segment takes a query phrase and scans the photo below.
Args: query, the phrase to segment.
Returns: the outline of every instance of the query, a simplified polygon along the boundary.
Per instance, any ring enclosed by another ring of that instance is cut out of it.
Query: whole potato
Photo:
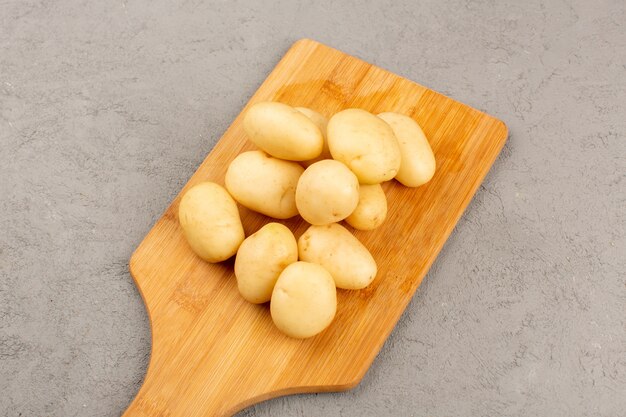
[[[335,114],[328,123],[327,132],[328,145],[333,158],[346,164],[356,175],[362,184],[377,184],[394,178],[400,168],[401,158],[399,146],[391,127],[381,119],[362,109],[348,109]]]
[[[328,120],[324,116],[317,112],[311,109],[303,107],[295,107],[295,109],[304,114],[315,123],[320,130],[322,134],[324,140],[322,152],[318,157],[306,161],[302,161],[301,163],[305,168],[316,162],[326,159],[332,159],[328,145],[326,135]]]
[[[280,274],[284,268],[298,260],[297,241],[288,227],[278,223],[268,223],[255,233],[246,238],[240,246],[236,256],[234,270],[240,294],[249,302],[259,304],[270,300],[274,286]]]
[[[426,183],[432,178],[435,172],[436,164],[435,157],[428,141],[420,126],[411,118],[401,114],[390,112],[378,114],[378,116],[390,125],[399,143],[401,154],[401,164],[400,169],[395,177],[399,182],[408,187],[417,187]]]
[[[319,264],[330,272],[338,288],[357,290],[364,288],[370,284],[377,274],[377,266],[375,260],[365,246],[351,233],[343,227],[337,224],[331,224],[323,226],[310,226],[298,241],[299,259],[303,261]]]
[[[334,160],[323,160],[310,165],[300,177],[296,190],[296,205],[300,214],[307,222],[317,225],[322,225],[337,222],[349,216],[356,207],[359,199],[359,186],[357,177],[342,163]]]
[[[260,102],[251,106],[244,115],[243,127],[252,142],[264,151],[277,158],[294,161],[303,161],[315,158],[321,154],[324,141],[322,134],[316,124],[299,111],[285,104],[276,102]]]
[[[380,184],[372,185],[360,185],[359,190],[359,201],[357,206],[350,216],[345,219],[347,223],[356,229],[363,230],[372,230],[380,226],[385,220],[387,213],[387,200],[384,192]]]
[[[335,284],[329,272],[319,265],[305,262],[297,262],[291,264],[284,269],[277,281],[272,294],[270,308],[271,316],[276,326],[287,335],[296,338],[308,338],[321,332],[331,323],[336,313],[337,301]]]
[[[184,235],[193,251],[204,260],[213,263],[223,261],[234,255],[245,237],[243,228],[236,203],[224,188],[214,182],[202,182],[187,190],[181,199],[178,213],[179,219]]]
[[[250,209],[271,217],[279,219],[287,219],[298,214],[295,201],[295,194],[298,181],[304,170],[298,163],[283,160],[272,157],[261,151],[248,151],[240,154],[232,161],[227,170],[225,178],[225,185],[230,194],[241,204]]]

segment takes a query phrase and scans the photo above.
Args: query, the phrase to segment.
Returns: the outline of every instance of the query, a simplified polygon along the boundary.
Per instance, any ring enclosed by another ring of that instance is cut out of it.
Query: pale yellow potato
[[[265,215],[278,219],[287,219],[298,214],[295,199],[296,187],[299,179],[304,170],[298,163],[275,158],[261,151],[249,151],[240,154],[232,161],[227,170],[225,178],[226,188],[237,202],[250,209]]]
[[[310,226],[298,241],[299,260],[319,264],[330,272],[338,288],[357,290],[367,287],[373,280],[377,273],[377,266],[375,261],[368,249],[349,231],[337,223],[323,226]]]
[[[272,294],[270,306],[271,316],[276,326],[286,335],[296,338],[306,338],[311,337],[323,331],[331,323],[335,316],[337,305],[336,288],[332,276],[322,266],[305,262],[297,262],[291,264],[284,269],[277,281]]]
[[[347,109],[336,114],[330,119],[327,129],[327,139],[329,148],[333,158],[346,164],[356,175],[362,184],[377,184],[394,178],[400,168],[401,156],[398,142],[390,126],[380,118],[362,109]]]
[[[281,272],[289,265],[298,260],[297,241],[288,227],[278,223],[269,223],[245,239],[237,252],[234,269],[239,291],[243,298],[252,303],[265,303],[271,299],[272,291]]]
[[[260,102],[251,106],[244,115],[243,126],[244,130],[252,142],[267,153],[277,158],[294,161],[303,161],[315,158],[321,154],[323,147],[324,139],[320,130],[314,122],[301,112],[288,105],[277,102]]]
[[[295,107],[295,109],[304,114],[315,123],[320,130],[324,139],[323,147],[322,152],[318,157],[305,161],[300,162],[305,168],[316,162],[326,159],[332,159],[328,145],[326,135],[328,120],[321,114],[311,109],[303,107]]]
[[[356,207],[359,200],[359,185],[357,177],[343,163],[333,160],[324,160],[315,163],[308,167],[300,177],[296,190],[296,206],[303,219],[312,224],[321,225],[337,222],[349,216]]]
[[[228,259],[236,253],[245,236],[238,209],[235,201],[223,187],[213,182],[202,182],[187,190],[181,199],[179,206],[179,221],[185,237],[193,251],[204,260],[214,263]]]
[[[385,220],[387,213],[387,200],[384,192],[380,184],[372,185],[360,185],[359,190],[359,201],[357,206],[350,216],[345,219],[347,223],[356,229],[363,230],[372,230],[380,226]]]
[[[401,164],[400,169],[395,177],[399,182],[408,187],[417,187],[426,183],[433,177],[436,167],[436,163],[433,151],[426,137],[418,123],[408,116],[391,112],[388,112],[377,115],[390,125],[399,143],[401,154]]]

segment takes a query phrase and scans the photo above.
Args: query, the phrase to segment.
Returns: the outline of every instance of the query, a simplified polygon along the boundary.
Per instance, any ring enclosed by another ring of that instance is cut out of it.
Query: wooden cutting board
[[[196,257],[184,240],[177,216],[180,195],[189,187],[201,181],[211,180],[222,184],[227,167],[237,154],[253,148],[242,130],[242,111],[170,206],[137,248],[130,261],[130,269],[147,307],[152,328],[152,353],[144,384],[124,416],[229,416],[250,405],[273,397],[296,393],[348,390],[359,383],[393,328],[504,144],[508,130],[501,121],[417,84],[319,43],[306,39],[295,43],[247,104],[269,100],[313,108],[328,117],[344,108],[359,107],[375,113],[393,111],[409,115],[421,125],[436,155],[437,170],[433,179],[426,185],[416,189],[406,188],[393,181],[383,184],[389,203],[388,219],[378,230],[368,232],[354,231],[356,235],[372,253],[379,266],[378,276],[368,288],[358,291],[339,290],[337,315],[331,326],[318,336],[305,340],[291,339],[280,333],[272,323],[268,305],[249,305],[238,293],[231,260],[220,264],[209,264]],[[241,213],[246,235],[253,233],[271,219],[242,208]],[[299,237],[308,225],[298,217],[284,222]]]

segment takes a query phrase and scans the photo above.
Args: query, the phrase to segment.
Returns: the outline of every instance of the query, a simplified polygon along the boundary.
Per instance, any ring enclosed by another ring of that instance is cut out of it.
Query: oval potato
[[[431,147],[424,133],[418,123],[411,118],[405,115],[391,112],[388,112],[377,115],[390,125],[399,143],[401,154],[401,164],[400,169],[395,177],[399,182],[408,187],[417,187],[426,183],[433,177],[436,167],[436,161]]]
[[[356,207],[359,200],[359,185],[357,177],[343,163],[333,160],[324,160],[315,163],[308,167],[300,177],[296,190],[296,206],[302,218],[313,225],[322,225],[337,222],[349,216]]]
[[[193,251],[204,260],[214,263],[228,259],[236,253],[245,236],[238,209],[235,201],[222,186],[212,182],[202,182],[187,190],[181,199],[178,212],[180,224],[183,230],[184,235]]]
[[[296,262],[286,267],[280,275],[272,293],[270,308],[271,316],[276,326],[287,335],[296,338],[308,338],[321,332],[331,323],[336,313],[337,304],[336,289],[332,276],[322,266],[305,262]]]
[[[252,142],[267,153],[277,158],[294,161],[303,161],[315,158],[321,154],[323,147],[324,140],[319,128],[308,117],[292,107],[282,103],[274,102],[260,102],[251,106],[244,116],[243,127]]]
[[[298,214],[295,202],[295,195],[297,183],[304,170],[298,163],[283,160],[272,157],[261,151],[249,151],[238,155],[231,163],[226,173],[225,184],[227,189],[237,202],[250,209],[271,217],[279,219],[287,219]]]
[[[372,185],[360,185],[359,190],[359,201],[357,206],[350,216],[345,219],[347,223],[356,229],[363,230],[372,230],[380,226],[385,220],[387,213],[387,200],[384,192],[380,184]]]
[[[298,241],[299,260],[319,264],[330,272],[338,288],[357,290],[364,288],[370,284],[377,274],[377,266],[375,260],[365,246],[348,230],[336,223],[324,226],[310,226]]]
[[[274,286],[281,272],[289,265],[298,260],[297,241],[288,227],[278,223],[269,223],[245,239],[239,248],[235,261],[234,270],[240,294],[249,302],[259,304],[270,300]]]
[[[362,109],[348,109],[335,114],[328,123],[327,132],[328,145],[333,158],[346,164],[356,175],[362,184],[377,184],[394,178],[400,168],[401,158],[399,145],[390,126],[380,118]]]
[[[328,120],[321,114],[311,109],[303,107],[295,107],[295,109],[307,116],[310,120],[314,122],[320,130],[324,139],[322,152],[318,157],[308,160],[300,162],[305,168],[316,162],[326,159],[332,159],[328,145],[326,135]]]

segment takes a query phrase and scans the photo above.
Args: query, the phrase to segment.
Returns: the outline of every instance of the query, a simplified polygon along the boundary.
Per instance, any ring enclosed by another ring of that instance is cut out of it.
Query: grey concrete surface
[[[268,401],[239,413],[243,416],[626,416],[626,4],[623,0],[573,1],[349,1],[269,2],[0,0],[0,416],[117,416],[125,409],[140,385],[149,358],[150,332],[146,313],[126,266],[132,251],[292,42],[302,37],[313,38],[360,57],[504,119],[510,128],[509,142],[413,300],[360,386],[347,393],[294,396]]]

